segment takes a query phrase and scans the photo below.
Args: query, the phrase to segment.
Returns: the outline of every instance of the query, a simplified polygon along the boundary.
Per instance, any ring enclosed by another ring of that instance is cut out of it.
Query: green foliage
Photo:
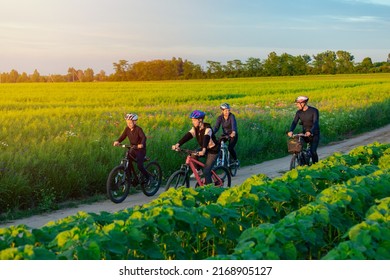
[[[347,155],[336,154],[310,167],[298,168],[281,177],[272,180],[263,175],[253,176],[240,186],[225,189],[208,186],[195,189],[170,189],[148,204],[113,213],[102,212],[98,214],[80,212],[74,216],[51,222],[39,229],[30,229],[23,225],[16,227],[0,228],[0,259],[173,259],[357,259],[388,259],[389,245],[389,215],[390,177],[388,168],[380,169],[378,164],[383,162],[382,158],[388,156],[389,144],[375,143],[364,148],[357,148]],[[373,153],[377,159],[372,159]]]

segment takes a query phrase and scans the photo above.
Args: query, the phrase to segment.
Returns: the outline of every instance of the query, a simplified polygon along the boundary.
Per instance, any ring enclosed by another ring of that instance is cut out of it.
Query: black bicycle
[[[220,145],[220,149],[217,160],[216,161],[216,166],[223,166],[229,169],[230,173],[232,177],[236,176],[238,170],[240,166],[240,164],[238,160],[232,162],[230,153],[228,149],[228,145],[225,143],[229,140],[229,136],[225,135],[219,139]]]
[[[148,158],[145,158],[145,162],[148,162],[145,167],[151,177],[146,181],[144,176],[139,170],[135,168],[134,164],[136,160],[131,154],[131,150],[136,148],[129,145],[120,145],[117,147],[126,148],[125,152],[120,164],[112,169],[108,177],[106,186],[107,190],[107,194],[111,201],[115,203],[120,203],[124,201],[128,195],[131,185],[135,188],[140,187],[146,196],[152,196],[157,193],[160,187],[162,179],[162,173],[160,165],[157,161],[152,161]]]
[[[300,133],[301,134],[296,134],[292,135],[288,141],[288,152],[292,154],[292,157],[290,163],[290,170],[294,169],[298,166],[306,166],[304,165],[310,166],[312,163],[312,156],[310,150],[310,145],[309,141],[305,146],[305,142],[304,138],[306,137],[304,134]]]

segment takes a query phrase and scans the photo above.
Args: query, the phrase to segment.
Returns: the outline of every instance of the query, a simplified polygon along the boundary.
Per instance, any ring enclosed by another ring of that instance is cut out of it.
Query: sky
[[[0,73],[9,72],[13,69],[31,74],[37,69],[41,75],[58,74],[66,74],[69,67],[84,70],[91,67],[96,74],[102,69],[108,74],[114,72],[113,64],[125,59],[130,64],[140,61],[148,61],[158,59],[182,58],[205,67],[209,60],[224,63],[230,60],[239,59],[244,62],[251,57],[265,60],[272,51],[279,55],[286,53],[296,56],[307,54],[312,56],[322,52],[343,50],[352,54],[358,63],[368,56],[375,62],[386,61],[390,51],[390,0],[0,0]]]

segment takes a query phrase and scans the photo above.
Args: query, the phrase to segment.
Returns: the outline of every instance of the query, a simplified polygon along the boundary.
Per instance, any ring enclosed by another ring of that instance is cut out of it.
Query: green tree
[[[275,52],[271,52],[268,56],[269,57],[265,60],[263,65],[265,74],[268,76],[280,76],[281,74],[281,59]]]
[[[313,61],[314,69],[316,74],[335,74],[337,69],[336,64],[336,55],[334,51],[329,51],[323,52],[313,56],[315,60]]]
[[[30,78],[31,81],[34,82],[41,82],[41,78],[40,74],[36,68]]]
[[[126,81],[127,79],[127,74],[126,74],[129,68],[129,65],[127,60],[121,60],[117,63],[113,63],[115,73],[113,74],[114,80],[119,81]]]
[[[258,58],[257,58],[252,57],[248,58],[245,64],[245,70],[246,76],[251,77],[255,77],[262,76],[263,74],[263,65],[260,59]]]
[[[339,51],[336,52],[337,59],[336,60],[337,73],[344,74],[353,73],[354,69],[354,64],[353,62],[354,58],[355,57],[348,52],[339,50]]]
[[[83,80],[81,81],[86,82],[90,82],[94,81],[94,73],[93,69],[89,68],[87,68],[83,73]]]
[[[363,59],[362,62],[355,67],[355,71],[359,73],[368,73],[372,70],[373,66],[373,65],[372,61],[370,57],[367,57]]]
[[[210,78],[223,78],[224,74],[222,65],[220,62],[212,61],[208,61],[206,62],[207,66],[207,77]]]

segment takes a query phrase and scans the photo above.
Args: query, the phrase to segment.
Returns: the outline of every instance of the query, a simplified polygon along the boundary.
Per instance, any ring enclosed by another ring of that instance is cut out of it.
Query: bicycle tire
[[[152,161],[147,164],[145,168],[148,172],[150,176],[151,176],[149,181],[148,184],[142,184],[142,189],[143,193],[147,196],[152,196],[156,194],[160,187],[162,179],[162,173],[160,165],[156,161]]]
[[[224,152],[221,150],[218,155],[215,166],[223,166]]]
[[[290,162],[290,170],[292,170],[296,168],[298,166],[299,166],[298,156],[297,154],[293,154]]]
[[[126,198],[128,196],[130,187],[128,179],[124,165],[120,165],[115,167],[110,171],[107,181],[106,186],[107,194],[110,200],[115,203],[119,203],[123,202]]]
[[[177,170],[170,176],[166,184],[165,189],[166,190],[170,189],[168,188],[173,188],[177,189],[179,187],[184,186],[188,188],[189,186],[189,178],[185,171],[181,170]]]
[[[229,167],[230,172],[232,177],[236,176],[239,166],[239,163],[238,165],[236,161],[235,163],[231,164]]]
[[[231,176],[230,172],[226,167],[222,166],[218,166],[213,169],[213,170],[223,182],[223,185],[221,186],[218,185],[218,187],[231,187]],[[212,179],[214,183],[215,185],[217,180],[214,174],[212,174]]]

